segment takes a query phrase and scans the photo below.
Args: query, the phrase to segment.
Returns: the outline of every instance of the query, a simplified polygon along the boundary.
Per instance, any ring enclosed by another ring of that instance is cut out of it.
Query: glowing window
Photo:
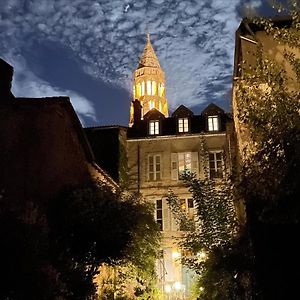
[[[153,120],[149,121],[149,134],[152,135],[158,135],[159,133],[159,121],[157,120]]]
[[[151,181],[156,181],[161,180],[161,157],[159,154],[155,154],[153,155],[149,155],[148,158],[148,180]]]
[[[185,132],[189,132],[189,122],[188,118],[179,118],[178,121],[178,132],[182,133]]]
[[[209,155],[209,163],[210,177],[211,179],[218,178],[222,178],[223,176],[223,161],[222,152],[220,151],[218,152],[210,152]]]
[[[208,131],[218,131],[219,129],[219,117],[217,116],[209,116],[208,119]]]
[[[141,96],[144,96],[145,94],[145,82],[143,81],[141,85]]]
[[[159,111],[162,111],[162,104],[160,100],[159,103]]]
[[[198,152],[181,152],[179,153],[171,153],[171,179],[174,180],[178,180],[178,178],[183,172],[188,171],[197,175],[198,177]]]
[[[150,109],[155,108],[155,104],[153,100],[150,100],[149,103],[149,110],[152,110]]]
[[[191,163],[192,165],[191,156],[191,152],[184,152],[182,153],[178,153],[178,167],[179,175],[181,174],[185,171],[191,171]]]
[[[156,95],[157,91],[157,86],[156,81],[152,81],[152,95]]]
[[[151,85],[151,81],[148,80],[147,83],[147,95],[151,95],[152,89]]]
[[[136,86],[137,93],[137,97],[140,97],[141,95],[141,85],[139,82]]]
[[[164,87],[163,83],[159,83],[158,89],[158,93],[161,98],[164,92]]]

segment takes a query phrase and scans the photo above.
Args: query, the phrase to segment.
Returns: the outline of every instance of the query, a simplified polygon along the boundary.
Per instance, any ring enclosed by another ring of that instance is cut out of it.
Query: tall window
[[[136,87],[137,97],[140,97],[141,95],[141,83],[137,83]]]
[[[217,116],[208,116],[208,131],[218,131],[219,129],[219,117]]]
[[[163,215],[162,200],[156,200],[156,220],[158,224],[161,231],[163,230]]]
[[[164,92],[164,84],[163,83],[159,83],[158,86],[158,93],[159,97],[163,97],[162,96]]]
[[[178,153],[178,167],[179,175],[180,175],[185,171],[191,171],[191,163],[192,165],[191,156],[191,152],[184,152],[182,153]]]
[[[145,84],[144,80],[141,84],[141,96],[144,96],[145,94]]]
[[[152,81],[152,95],[156,95],[157,89],[157,85],[156,81]]]
[[[161,180],[161,157],[159,154],[155,154],[153,155],[149,155],[148,158],[148,177],[149,181],[156,181]]]
[[[178,121],[178,131],[179,133],[188,132],[189,130],[189,121],[188,123],[189,119],[187,118],[179,118]]]
[[[172,180],[178,180],[178,177],[185,171],[189,171],[196,174],[197,177],[198,173],[198,152],[181,152],[177,153],[171,153],[171,176]]]
[[[223,176],[223,163],[222,152],[213,152],[209,153],[209,163],[210,177],[211,179],[218,178],[222,178]]]
[[[155,108],[155,104],[154,100],[150,100],[149,103],[149,108],[150,110],[154,108]]]
[[[182,212],[190,219],[194,219],[194,203],[192,198],[187,198],[189,199],[180,199],[180,207]],[[185,224],[180,223],[179,228],[181,230],[185,230],[187,229],[183,226],[181,226]]]
[[[159,133],[159,121],[157,120],[153,120],[149,121],[149,134],[152,135],[158,135]]]

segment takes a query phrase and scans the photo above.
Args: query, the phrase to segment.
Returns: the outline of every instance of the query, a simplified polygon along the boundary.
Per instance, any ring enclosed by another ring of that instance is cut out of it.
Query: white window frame
[[[189,132],[189,118],[178,118],[178,132],[180,133],[184,133]]]
[[[162,178],[162,163],[161,154],[149,154],[148,157],[148,181],[160,181]]]
[[[149,123],[149,135],[158,135],[160,133],[160,129],[159,126],[160,128],[159,120],[150,120]]]
[[[189,171],[196,174],[196,177],[198,177],[199,170],[198,153],[199,152],[180,152],[176,153],[171,153],[171,179],[174,180],[178,180],[180,175],[185,171]]]
[[[155,201],[155,205],[156,209],[155,214],[155,219],[156,221],[159,225],[160,230],[162,231],[164,230],[164,226],[163,224],[164,220],[163,215],[163,200],[161,199],[159,199]]]
[[[207,123],[208,121],[208,131],[219,131],[220,127],[219,120],[219,116],[215,115],[213,116],[208,116]]]
[[[224,173],[223,175],[224,170],[223,151],[210,151],[209,154],[209,171],[210,179],[222,179],[224,175]],[[220,157],[218,158],[217,156],[219,153]]]

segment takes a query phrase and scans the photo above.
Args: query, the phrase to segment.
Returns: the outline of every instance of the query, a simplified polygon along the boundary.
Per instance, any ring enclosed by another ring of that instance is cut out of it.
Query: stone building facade
[[[192,219],[194,215],[194,204],[190,193],[180,179],[180,174],[187,170],[195,173],[197,178],[204,179],[205,175],[205,170],[209,170],[209,176],[217,180],[223,177],[225,168],[230,166],[230,138],[228,133],[231,125],[231,116],[212,103],[198,115],[194,115],[192,111],[181,104],[169,117],[166,97],[161,98],[153,94],[151,89],[146,88],[144,98],[139,97],[139,92],[134,94],[135,98],[132,104],[130,115],[130,126],[127,132],[127,149],[129,190],[139,192],[148,200],[153,203],[156,209],[155,216],[162,232],[161,257],[157,262],[158,284],[165,294],[180,296],[183,300],[188,293],[192,280],[193,273],[180,263],[181,254],[177,244],[178,238],[182,235],[167,203],[168,191],[172,190],[180,199],[182,208]],[[147,42],[134,77],[134,89],[137,90],[138,75],[143,69],[144,61],[147,60],[147,68],[157,75],[163,73],[148,36]],[[144,75],[144,81],[148,83],[150,79]],[[150,51],[151,59],[145,59]],[[158,77],[157,82],[164,77]]]

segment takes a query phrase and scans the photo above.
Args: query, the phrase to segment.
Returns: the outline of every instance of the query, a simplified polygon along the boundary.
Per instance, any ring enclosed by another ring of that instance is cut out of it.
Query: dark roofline
[[[129,128],[129,126],[117,125],[94,125],[96,126],[92,126],[84,127],[84,129],[110,129],[114,128],[127,129]]]
[[[75,130],[78,134],[79,141],[82,146],[85,153],[87,159],[89,163],[95,162],[95,158],[90,145],[84,132],[83,128],[79,119],[73,107],[69,97],[65,96],[59,96],[58,97],[54,97],[32,98],[26,98],[24,97],[16,98],[16,100],[11,102],[11,104],[16,106],[21,105],[29,105],[27,104],[36,105],[59,105],[64,106],[69,113],[71,120],[73,123]]]

